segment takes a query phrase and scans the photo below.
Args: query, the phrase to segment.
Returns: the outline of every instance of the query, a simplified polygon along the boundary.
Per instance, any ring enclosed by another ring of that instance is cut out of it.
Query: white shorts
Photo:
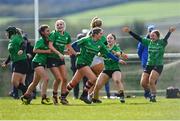
[[[98,64],[103,63],[104,65],[103,57],[95,56],[94,56],[92,64],[91,62],[91,67]]]

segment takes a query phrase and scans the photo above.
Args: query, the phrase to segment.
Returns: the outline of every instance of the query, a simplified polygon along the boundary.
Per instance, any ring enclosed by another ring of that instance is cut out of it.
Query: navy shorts
[[[112,74],[116,71],[122,72],[121,71],[120,69],[117,69],[113,70],[103,70],[103,72],[101,72],[106,74],[111,78],[112,78]]]
[[[87,64],[77,64],[76,67],[77,69],[81,69],[83,67],[87,66]]]
[[[52,58],[47,58],[47,68],[58,67],[62,65],[65,65],[65,61],[60,59]]]
[[[26,59],[24,60],[20,60],[16,62],[13,62],[12,65],[12,71],[17,73],[26,74],[28,71],[29,65]]]
[[[163,69],[163,65],[157,65],[153,66],[147,65],[144,71],[146,73],[150,74],[152,70],[154,70],[160,74],[158,75],[160,75]]]
[[[34,70],[35,68],[41,66],[45,68],[45,65],[41,63],[37,62],[32,62],[32,66]]]

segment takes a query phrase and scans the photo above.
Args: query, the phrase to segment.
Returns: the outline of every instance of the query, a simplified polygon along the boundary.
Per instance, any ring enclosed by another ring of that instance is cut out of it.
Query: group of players
[[[66,30],[66,24],[64,20],[57,20],[55,23],[55,30],[51,31],[49,25],[41,25],[39,28],[39,33],[41,36],[35,43],[33,51],[36,54],[32,60],[32,64],[28,65],[27,60],[27,55],[24,49],[24,45],[21,30],[15,27],[9,27],[6,29],[7,35],[9,39],[8,49],[10,54],[10,58],[13,63],[13,70],[12,77],[11,81],[14,86],[21,90],[23,94],[20,98],[24,104],[30,104],[32,99],[32,93],[38,84],[40,80],[43,80],[41,94],[42,99],[41,102],[43,104],[50,104],[50,98],[46,96],[49,78],[45,68],[49,68],[53,75],[55,79],[53,83],[53,94],[52,98],[54,105],[57,105],[59,102],[65,105],[69,104],[67,97],[70,91],[79,83],[82,78],[86,77],[87,79],[81,95],[79,99],[88,104],[95,103],[103,103],[99,98],[99,91],[106,82],[111,78],[114,82],[117,89],[117,93],[121,103],[125,103],[124,87],[123,84],[120,66],[120,64],[126,64],[127,55],[123,53],[119,46],[116,42],[116,36],[112,33],[108,34],[106,38],[103,34],[102,21],[100,18],[96,17],[92,19],[90,26],[90,30],[86,36],[74,42],[74,45],[79,47],[80,51],[78,52],[73,49],[71,45],[71,38],[70,34]],[[163,69],[163,56],[168,39],[170,35],[175,29],[174,27],[170,27],[168,32],[166,36],[162,39],[160,37],[160,32],[157,30],[152,30],[149,35],[149,37],[143,38],[133,32],[127,27],[123,27],[122,31],[128,33],[142,44],[148,48],[148,59],[141,78],[141,84],[145,91],[145,96],[150,99],[151,102],[156,102],[156,84],[159,77]],[[72,55],[76,56],[76,71],[71,79],[68,83],[67,78],[67,72],[65,64],[64,56],[65,54]],[[27,89],[24,84],[24,80],[29,66],[32,66],[34,70],[34,74],[32,82]],[[60,85],[61,93],[58,98],[58,89]]]

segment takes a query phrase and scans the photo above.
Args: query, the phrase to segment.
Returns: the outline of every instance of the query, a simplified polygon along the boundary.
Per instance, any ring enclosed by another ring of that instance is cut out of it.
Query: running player
[[[76,68],[76,60],[77,56],[73,55],[70,55],[71,61],[71,70],[73,71],[73,75],[74,75],[77,69]],[[74,97],[74,99],[78,99],[79,97],[79,88],[80,84],[79,83],[74,87],[73,91]],[[79,45],[78,47],[76,41],[71,44],[71,45],[73,48],[77,53],[81,51],[80,50]],[[77,36],[77,40],[78,40],[86,36],[88,34],[86,33],[79,33]],[[83,79],[83,89],[85,85],[87,80],[87,79],[85,76]]]
[[[149,84],[151,93],[150,102],[156,102],[156,79],[157,81],[163,69],[163,57],[165,50],[166,45],[167,47],[168,42],[169,41],[167,41],[172,32],[176,31],[174,27],[170,27],[168,32],[164,38],[162,39],[160,39],[160,32],[157,30],[153,30],[150,34],[150,39],[146,38],[142,38],[138,35],[131,31],[128,27],[124,27],[122,30],[124,31],[122,32],[126,32],[128,33],[143,44],[148,47],[148,58],[147,65],[142,75],[141,82],[144,80],[149,80]]]
[[[103,58],[96,55],[95,56],[93,59],[93,63],[92,61],[91,68],[93,72],[94,72],[97,77],[99,76],[99,75],[102,71],[104,67],[104,65]],[[91,21],[90,25],[90,29],[92,29],[96,27],[98,27],[102,28],[103,22],[100,18],[96,17],[94,17]],[[107,97],[110,98],[110,86],[108,80],[107,83],[105,85],[105,89]],[[107,45],[106,38],[107,37],[103,36],[101,38],[102,44],[103,42],[106,46]],[[89,91],[90,95],[92,92],[94,87],[92,87]]]
[[[32,65],[35,71],[34,74],[33,80],[31,84],[29,86],[25,94],[22,96],[21,97],[22,102],[26,104],[30,104],[31,98],[32,100],[31,94],[38,84],[40,80],[43,80],[43,83],[41,93],[42,98],[41,103],[44,104],[51,104],[50,101],[49,97],[48,99],[46,93],[48,85],[48,79],[49,81],[48,75],[45,69],[46,64],[47,62],[47,58],[48,54],[52,53],[50,49],[48,47],[48,43],[49,43],[48,39],[50,32],[49,26],[47,25],[41,25],[39,29],[39,34],[40,32],[41,38],[37,41],[36,41],[33,52],[36,53],[36,54],[32,61]]]
[[[92,101],[94,103],[101,103],[101,100],[99,100],[99,91],[106,82],[111,78],[115,83],[116,87],[118,91],[118,93],[117,93],[120,98],[120,102],[123,103],[125,103],[124,94],[124,87],[123,85],[121,72],[120,68],[120,64],[117,62],[111,59],[106,56],[104,58],[104,63],[105,67],[103,71],[102,71],[98,77],[96,82],[95,87],[92,93],[93,96]],[[108,46],[107,44],[107,46],[108,50],[119,57],[120,56],[126,59],[127,59],[127,55],[122,52],[117,43],[116,45],[116,37],[115,35],[111,33],[112,34],[108,34],[107,39]]]
[[[88,99],[88,93],[89,89],[93,86],[96,81],[97,77],[96,76],[93,72],[90,67],[91,62],[92,63],[94,56],[98,54],[100,52],[103,54],[107,55],[110,59],[111,58],[116,61],[123,64],[125,63],[124,61],[118,58],[112,54],[107,50],[105,45],[100,40],[103,34],[103,30],[101,28],[97,27],[91,30],[91,36],[85,37],[76,42],[80,48],[80,53],[77,57],[77,70],[71,81],[68,83],[67,88],[66,97],[69,93],[71,89],[75,87],[78,82],[79,84],[79,82],[84,76],[88,78],[89,79],[86,83],[85,87],[83,90],[83,92],[80,98],[83,101],[88,104],[91,104],[91,100]]]
[[[50,68],[51,71],[55,78],[54,82],[53,83],[53,102],[56,106],[58,103],[58,88],[61,81],[61,95],[59,98],[61,103],[65,105],[69,103],[68,102],[65,97],[64,95],[66,90],[67,80],[67,71],[65,65],[64,54],[65,46],[69,51],[70,53],[76,55],[76,53],[72,47],[71,46],[71,38],[68,32],[65,31],[66,27],[66,23],[62,20],[57,20],[55,23],[55,30],[51,32],[50,37],[49,48],[55,53],[49,54],[47,61],[47,67]]]
[[[15,27],[11,26],[6,29],[8,40],[9,38],[8,49],[10,55],[10,59],[12,62],[12,74],[11,81],[13,85],[14,86],[23,92],[21,93],[24,94],[27,88],[26,87],[24,84],[28,67],[28,65],[26,53],[24,49],[23,43],[23,39],[22,35],[21,30]],[[2,66],[6,66],[6,63],[5,65]]]

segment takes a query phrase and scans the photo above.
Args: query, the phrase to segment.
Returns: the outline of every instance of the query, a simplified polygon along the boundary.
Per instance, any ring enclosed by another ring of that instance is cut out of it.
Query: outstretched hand
[[[2,64],[1,62],[1,67],[5,68],[7,66],[4,61]]]
[[[128,32],[126,33],[130,32],[130,31],[129,27],[123,27],[122,30],[124,32]]]
[[[127,60],[128,59],[128,55],[123,53],[122,52],[122,57]]]
[[[169,32],[173,32],[177,29],[176,28],[172,26],[169,28]]]
[[[126,65],[127,63],[123,60],[119,60],[119,63]]]

